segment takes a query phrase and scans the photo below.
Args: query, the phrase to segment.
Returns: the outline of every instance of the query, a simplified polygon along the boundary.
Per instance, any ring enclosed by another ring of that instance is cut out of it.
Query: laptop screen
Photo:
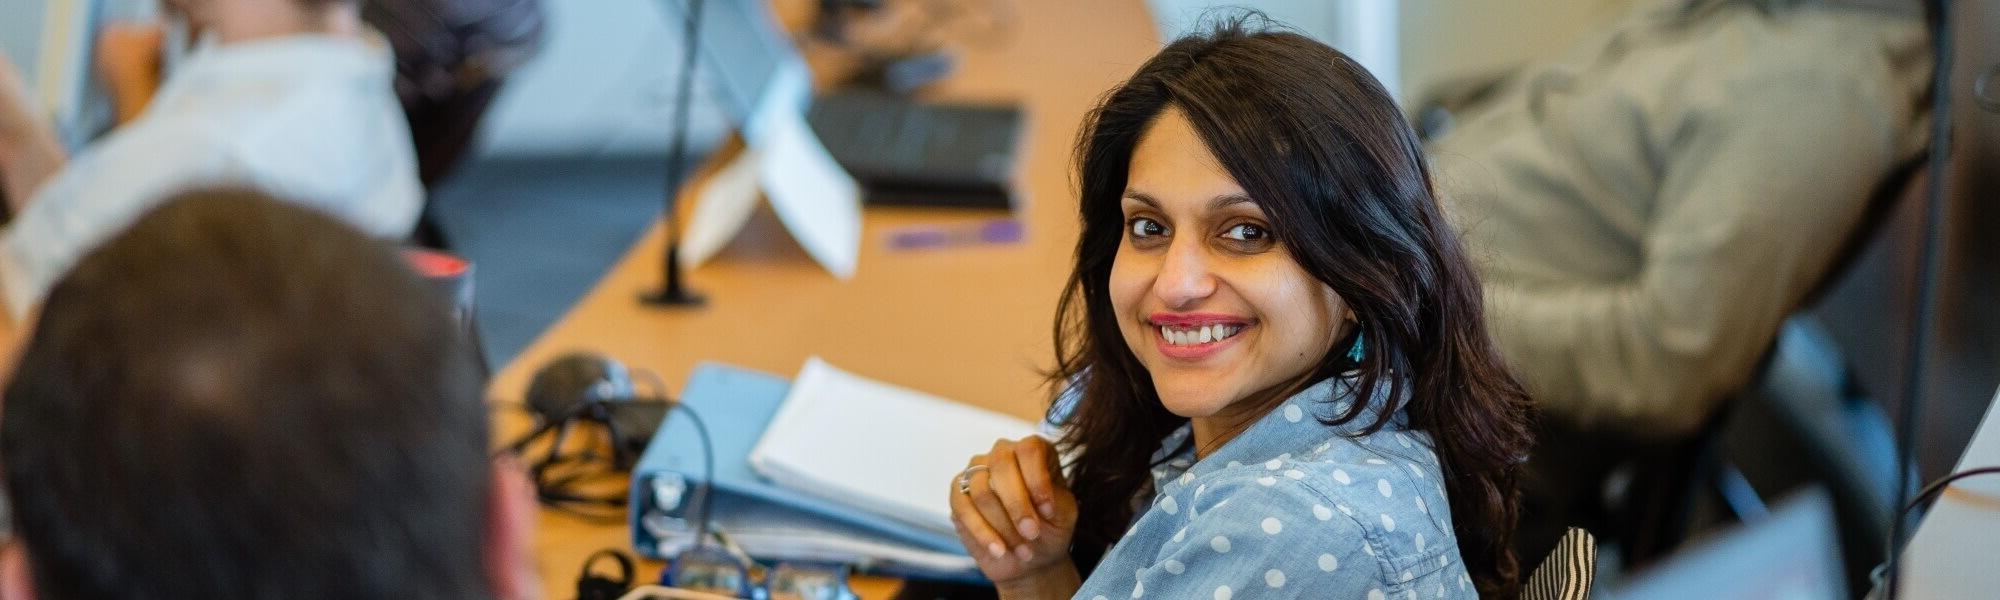
[[[1832,504],[1825,490],[1813,488],[1787,499],[1761,521],[1742,525],[1707,540],[1632,578],[1613,597],[1628,600],[1656,600],[1699,598],[1706,600],[1830,600],[1847,598]]]

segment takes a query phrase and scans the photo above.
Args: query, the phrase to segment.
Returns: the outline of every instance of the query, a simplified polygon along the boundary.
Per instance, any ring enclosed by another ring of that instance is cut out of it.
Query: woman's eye
[[[1259,242],[1267,240],[1269,236],[1269,232],[1259,225],[1246,223],[1233,226],[1224,233],[1224,237],[1235,240],[1254,242]]]
[[[1135,238],[1145,238],[1166,234],[1166,228],[1161,224],[1151,219],[1141,217],[1132,219],[1130,223],[1129,233]]]

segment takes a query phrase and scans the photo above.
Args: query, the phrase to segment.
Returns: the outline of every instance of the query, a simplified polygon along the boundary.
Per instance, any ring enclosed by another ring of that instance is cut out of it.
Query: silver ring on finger
[[[987,465],[982,464],[970,466],[960,472],[957,479],[957,490],[961,495],[971,496],[971,491],[972,475],[978,472],[989,470]]]

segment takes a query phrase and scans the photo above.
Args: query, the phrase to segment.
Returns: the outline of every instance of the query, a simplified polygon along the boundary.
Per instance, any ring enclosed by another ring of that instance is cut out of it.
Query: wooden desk
[[[1068,271],[1076,233],[1075,202],[1069,176],[1070,149],[1082,117],[1100,95],[1128,75],[1159,47],[1151,18],[1138,0],[1024,0],[1001,3],[1013,9],[1011,34],[994,47],[964,49],[958,73],[939,90],[942,98],[1014,100],[1025,108],[1023,152],[1016,181],[1022,202],[1017,214],[1026,227],[1025,240],[1015,245],[905,252],[887,248],[886,232],[902,226],[979,221],[999,214],[868,208],[858,271],[853,280],[840,282],[814,264],[767,215],[760,216],[742,238],[690,277],[691,284],[709,297],[709,305],[697,310],[666,310],[640,306],[636,298],[658,285],[664,232],[656,226],[573,308],[495,377],[491,395],[501,401],[517,401],[535,367],[568,350],[590,349],[656,372],[677,390],[698,361],[719,361],[789,376],[812,354],[853,372],[1026,418],[1037,417],[1046,401],[1039,371],[1050,364],[1053,311]],[[549,599],[568,599],[581,561],[596,548],[630,546],[625,527],[588,524],[550,512],[543,517],[537,549]],[[893,583],[868,582],[863,596],[880,597],[893,593]],[[496,416],[502,434],[520,431],[520,416]],[[800,1],[780,0],[780,15],[795,24]]]

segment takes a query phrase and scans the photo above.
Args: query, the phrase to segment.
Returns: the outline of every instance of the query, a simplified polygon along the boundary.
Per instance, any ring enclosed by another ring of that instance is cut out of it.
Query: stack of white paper
[[[884,569],[894,572],[917,572],[933,574],[977,573],[976,561],[966,554],[935,551],[882,539],[878,536],[858,534],[844,528],[829,529],[822,524],[800,524],[788,522],[784,517],[766,514],[760,519],[716,524],[728,540],[749,555],[761,561],[780,561],[848,564],[867,569]],[[656,541],[654,552],[664,556],[674,556],[694,546],[693,534],[681,524],[654,524],[661,519],[656,515],[640,524],[651,529]]]
[[[827,500],[863,509],[939,532],[952,532],[948,498],[951,482],[972,456],[986,452],[997,438],[1017,439],[1036,433],[1033,423],[844,372],[815,357],[807,360],[779,410],[750,455],[751,468],[776,484]]]

